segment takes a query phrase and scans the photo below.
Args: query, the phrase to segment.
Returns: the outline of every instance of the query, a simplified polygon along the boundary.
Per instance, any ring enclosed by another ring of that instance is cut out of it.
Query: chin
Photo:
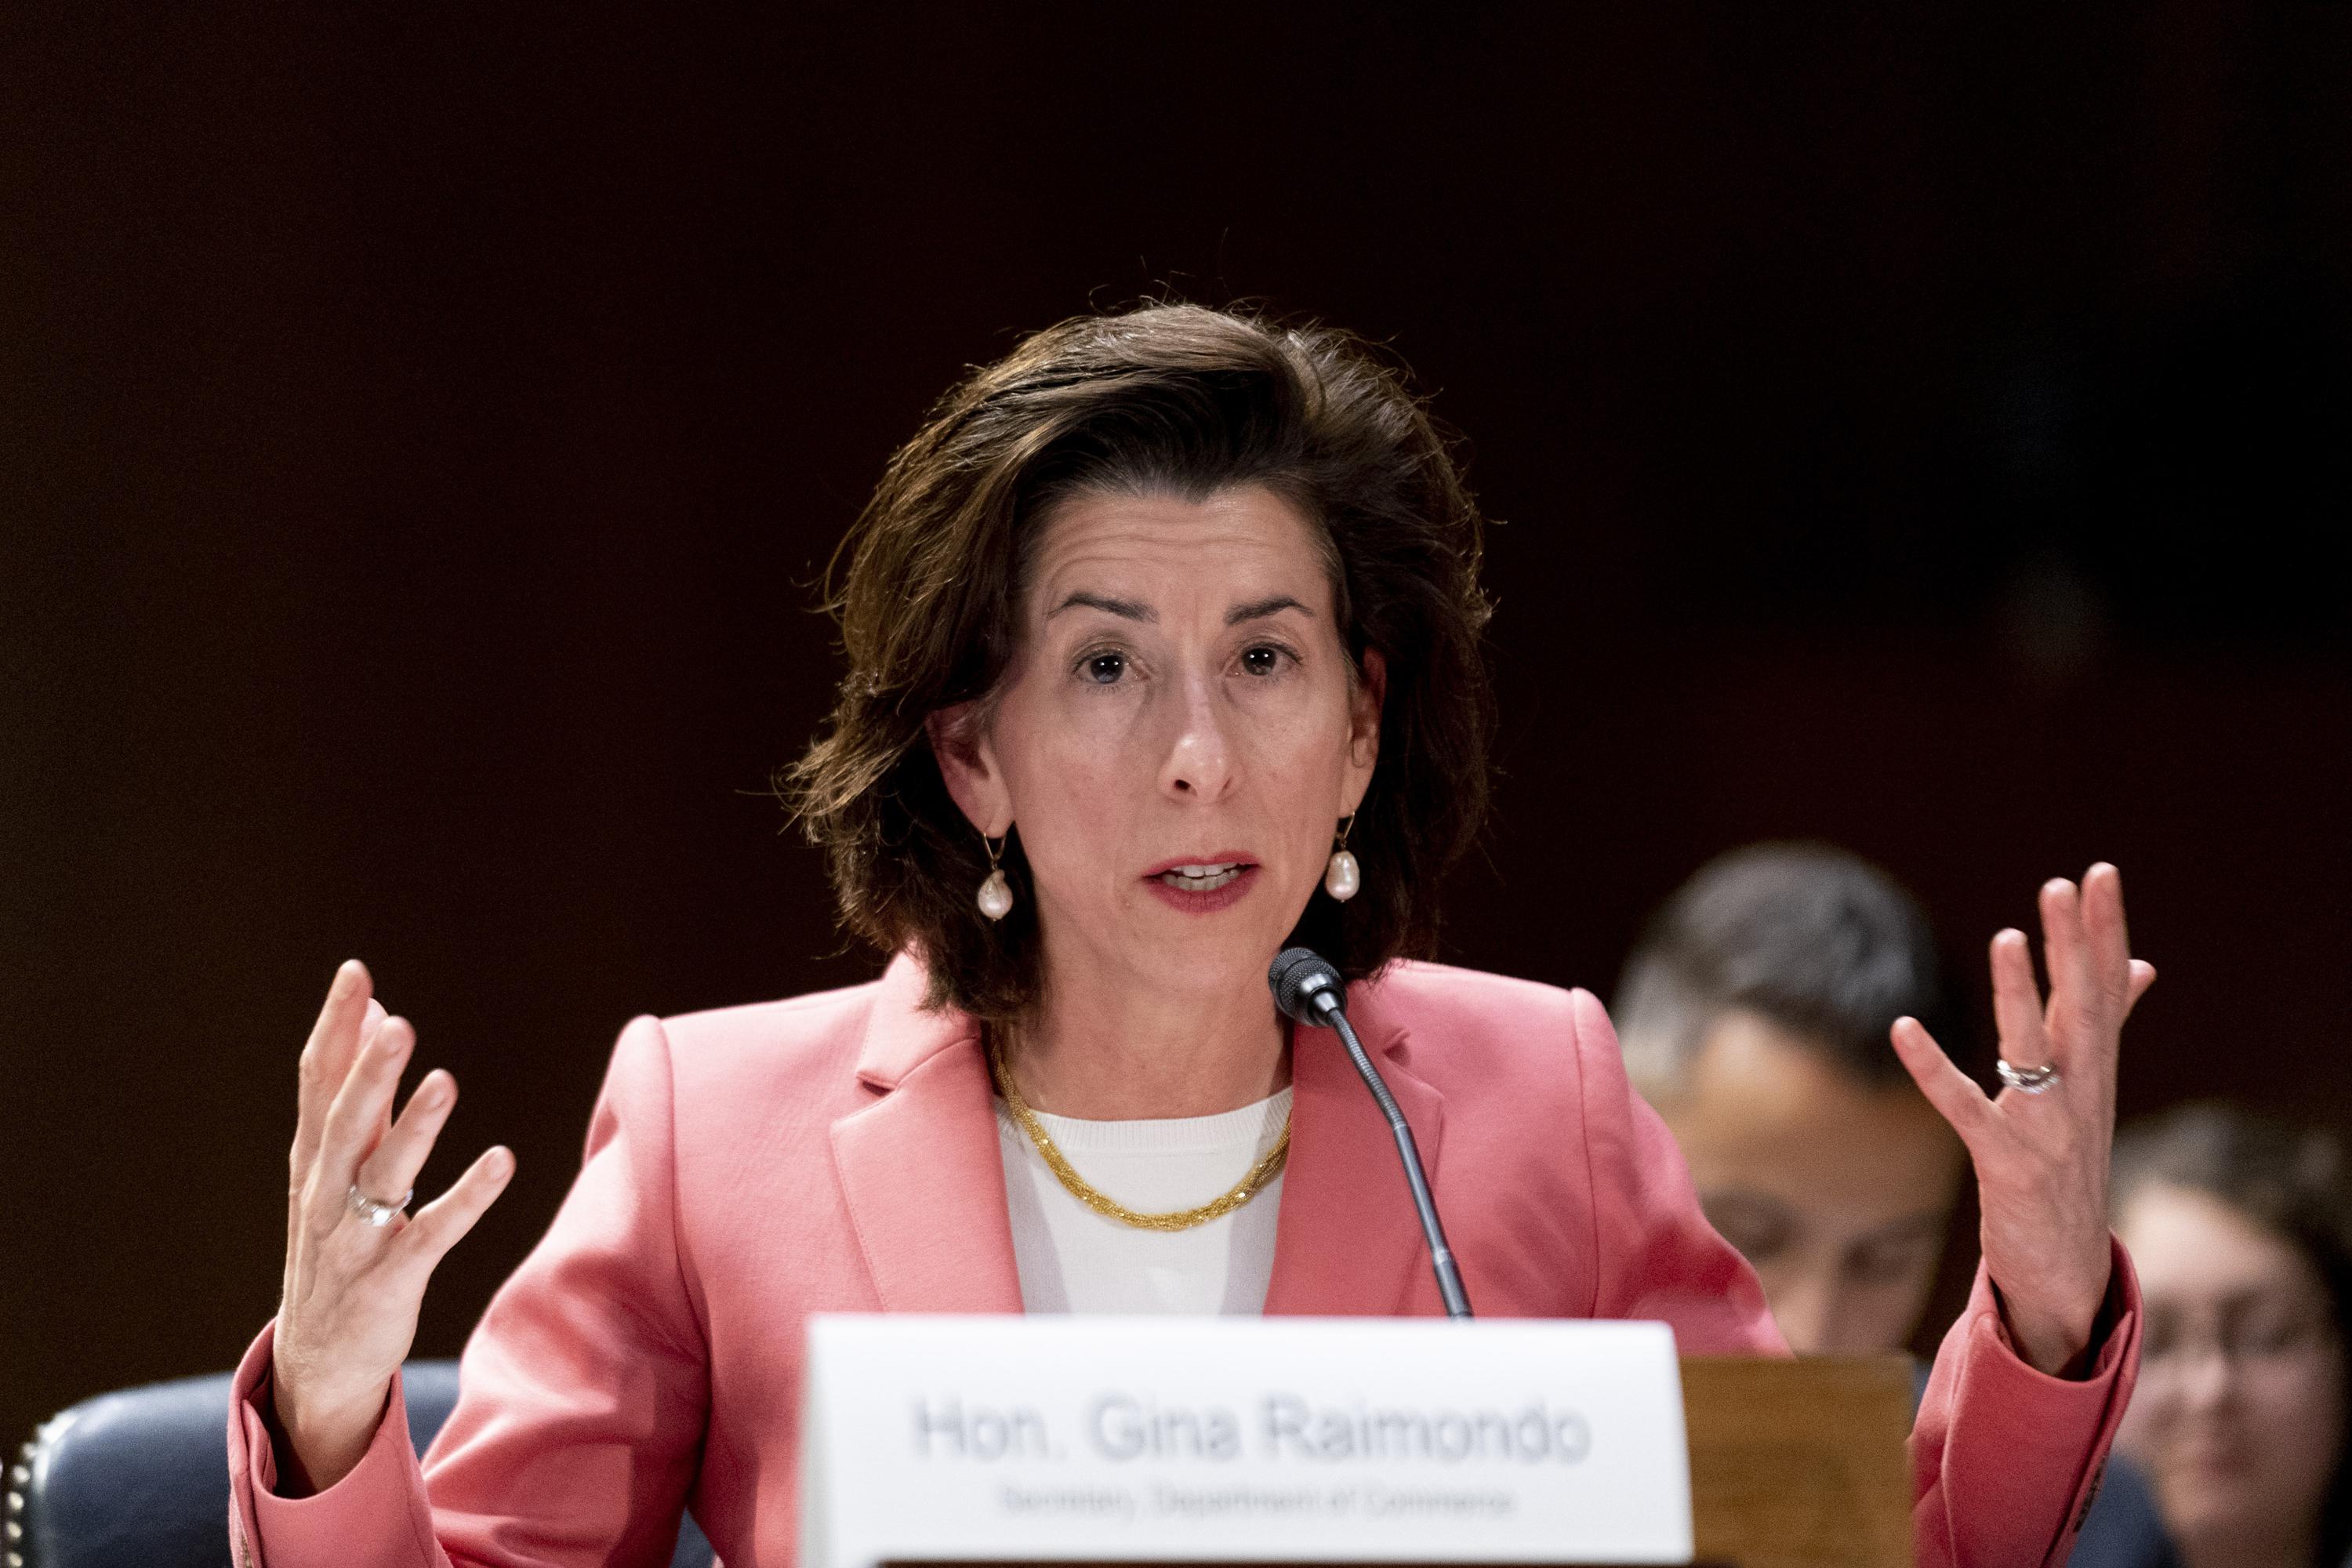
[[[1133,964],[1147,984],[1191,993],[1237,992],[1254,987],[1265,993],[1268,968],[1282,944],[1284,935],[1237,924],[1223,930],[1202,930],[1194,917],[1180,916],[1172,921],[1164,919],[1149,921],[1130,948]]]
[[[2278,1500],[2263,1497],[2256,1477],[2233,1468],[2231,1474],[2216,1474],[2203,1467],[2173,1467],[2155,1477],[2167,1521],[2179,1533],[2200,1536],[2237,1536],[2257,1529],[2276,1519]]]

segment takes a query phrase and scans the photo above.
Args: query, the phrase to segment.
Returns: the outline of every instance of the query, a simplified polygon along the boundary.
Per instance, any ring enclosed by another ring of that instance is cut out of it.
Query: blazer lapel
[[[965,1015],[925,1012],[920,1005],[925,982],[920,967],[904,956],[894,961],[883,979],[858,1064],[859,1080],[878,1098],[832,1124],[835,1163],[880,1306],[887,1311],[1019,1313],[1024,1309],[1011,1236],[992,1087],[976,1024]]]
[[[1439,1309],[1425,1247],[1389,1127],[1333,1031],[1301,1027],[1293,1036],[1292,1143],[1283,1179],[1275,1260],[1265,1310],[1271,1315],[1381,1315],[1436,1312]],[[1411,1126],[1433,1187],[1438,1186],[1444,1099],[1402,1062],[1404,1031],[1383,1021],[1376,1005],[1350,1009],[1359,1032]],[[1370,1003],[1371,986],[1357,992]]]

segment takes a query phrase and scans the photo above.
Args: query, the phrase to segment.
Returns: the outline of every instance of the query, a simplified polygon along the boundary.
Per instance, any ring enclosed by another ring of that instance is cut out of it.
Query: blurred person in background
[[[2193,1105],[2126,1130],[2115,1146],[2115,1224],[2140,1270],[2146,1314],[2143,1372],[2117,1443],[2151,1479],[2165,1522],[2189,1568],[2336,1568],[2352,1552],[2352,1478],[2347,1470],[2347,1342],[2352,1335],[2352,1240],[2347,1240],[2347,1186],[2341,1146],[2326,1134],[2287,1127],[2232,1106]]]
[[[1920,907],[1886,875],[1853,855],[1824,845],[1759,845],[1723,855],[1693,876],[1654,917],[1630,958],[1614,1005],[1630,1077],[1671,1128],[1690,1167],[1707,1218],[1756,1268],[1780,1330],[1797,1353],[1872,1353],[1903,1347],[1917,1326],[1934,1283],[1966,1163],[1961,1140],[1916,1088],[1889,1042],[1892,1024],[1907,1014],[1954,1046],[1968,1036],[1947,1014],[1935,936]]]
[[[1707,1217],[1756,1269],[1780,1331],[1798,1354],[1871,1354],[1902,1351],[1919,1327],[1935,1285],[1967,1164],[1962,1142],[1916,1087],[1889,1040],[1896,1019],[1916,1016],[1978,1077],[1966,1022],[1950,1016],[1933,927],[1918,903],[1885,873],[1852,853],[1822,844],[1763,844],[1729,852],[1702,868],[1654,916],[1630,957],[1614,1005],[1629,1075],[1680,1142]],[[2172,1563],[2144,1481],[2114,1465],[2070,1562],[2081,1568]]]

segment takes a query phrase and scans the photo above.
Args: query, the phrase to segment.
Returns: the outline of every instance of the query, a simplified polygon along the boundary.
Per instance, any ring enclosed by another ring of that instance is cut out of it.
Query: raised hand
[[[2156,974],[2152,965],[2130,957],[2118,871],[2105,862],[2090,868],[2080,886],[2055,879],[2041,889],[2040,906],[2050,990],[2044,1003],[2024,932],[2008,928],[1991,939],[1990,963],[2001,1058],[2029,1088],[2008,1087],[1990,1099],[1954,1064],[1915,1018],[1899,1019],[1891,1032],[1894,1047],[1920,1089],[1967,1144],[1979,1184],[1982,1258],[2000,1297],[2004,1320],[2021,1356],[2040,1370],[2058,1375],[2070,1371],[2086,1350],[2109,1285],[2108,1175],[2121,1026]],[[2029,1086],[2043,1067],[2056,1072],[2039,1090]]]
[[[415,1045],[414,1029],[373,1001],[369,973],[354,959],[340,968],[300,1058],[298,1125],[292,1148],[286,1268],[275,1335],[271,1390],[280,1444],[281,1488],[323,1489],[349,1472],[363,1456],[380,1425],[391,1380],[413,1343],[423,1295],[434,1268],[503,1191],[515,1167],[510,1152],[495,1146],[476,1160],[446,1194],[411,1216],[384,1211],[401,1209],[457,1100],[456,1080],[439,1068],[424,1077],[395,1122],[391,1115],[399,1080]]]

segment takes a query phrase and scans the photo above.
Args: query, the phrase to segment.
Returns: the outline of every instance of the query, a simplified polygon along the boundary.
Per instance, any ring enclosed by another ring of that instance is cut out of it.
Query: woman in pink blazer
[[[1053,328],[967,381],[897,458],[859,525],[838,605],[850,664],[833,726],[795,773],[803,820],[830,855],[845,921],[894,958],[879,981],[843,992],[630,1026],[616,1048],[577,1182],[547,1237],[496,1299],[466,1352],[461,1402],[422,1467],[412,1458],[396,1384],[430,1270],[503,1188],[512,1160],[496,1148],[411,1218],[404,1197],[456,1098],[437,1071],[393,1115],[415,1036],[346,964],[304,1051],[284,1299],[240,1370],[229,1426],[232,1540],[240,1562],[271,1568],[662,1563],[688,1505],[732,1568],[793,1562],[803,1318],[811,1311],[1082,1310],[1366,1314],[1441,1310],[1384,1125],[1330,1036],[1280,1021],[1264,978],[1276,950],[1310,942],[1357,982],[1351,1013],[1416,1131],[1471,1298],[1484,1315],[1664,1319],[1686,1353],[1786,1353],[1747,1267],[1706,1225],[1668,1135],[1627,1087],[1607,1018],[1589,994],[1402,960],[1433,935],[1435,887],[1482,816],[1488,700],[1479,658],[1478,518],[1438,435],[1398,377],[1349,338],[1188,308],[1159,308]],[[1971,1148],[1983,1197],[1985,1262],[1969,1310],[1945,1342],[1912,1442],[1922,1564],[2063,1562],[2129,1391],[2139,1318],[2128,1264],[2105,1230],[2105,1173],[2119,1026],[2152,972],[2129,958],[2112,867],[2042,895],[2053,994],[2044,1008],[2020,932],[1992,949],[2008,1091],[1990,1100],[1907,1019],[1896,1048]]]

